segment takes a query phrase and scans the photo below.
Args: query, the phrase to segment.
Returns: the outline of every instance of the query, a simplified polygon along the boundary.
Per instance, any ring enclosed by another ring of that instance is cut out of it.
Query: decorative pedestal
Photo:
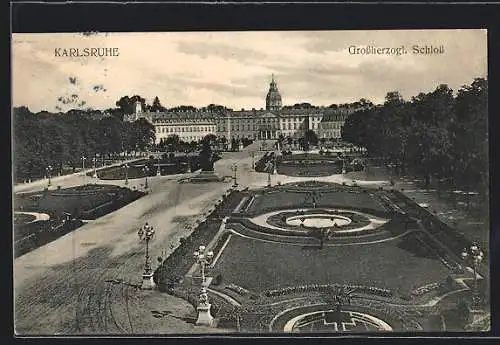
[[[478,322],[484,315],[484,311],[478,308],[473,306],[469,306],[468,309],[468,321],[470,324],[474,324]]]
[[[141,287],[141,289],[146,290],[150,290],[154,289],[156,285],[154,282],[153,277],[153,273],[148,274],[144,273],[143,276]]]
[[[198,314],[198,318],[196,322],[196,325],[201,325],[211,327],[214,325],[214,319],[212,315],[210,314],[210,310],[211,304],[209,303],[200,303],[200,304],[197,308]]]
[[[277,170],[278,169],[274,168],[273,173],[275,176],[277,174]]]

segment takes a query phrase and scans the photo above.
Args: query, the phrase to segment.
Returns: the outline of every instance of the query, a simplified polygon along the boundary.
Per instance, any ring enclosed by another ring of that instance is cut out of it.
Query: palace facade
[[[124,121],[133,121],[144,118],[155,126],[157,144],[163,139],[175,134],[183,141],[197,141],[209,134],[213,134],[219,137],[224,137],[229,140],[246,138],[253,139],[277,139],[280,135],[296,138],[302,137],[307,130],[312,129],[319,138],[337,139],[341,138],[341,130],[347,117],[358,109],[348,108],[331,108],[319,107],[299,109],[283,108],[281,96],[273,75],[266,98],[265,108],[248,110],[215,112],[206,111],[154,112],[143,112],[140,102],[136,102],[135,113],[124,117]]]

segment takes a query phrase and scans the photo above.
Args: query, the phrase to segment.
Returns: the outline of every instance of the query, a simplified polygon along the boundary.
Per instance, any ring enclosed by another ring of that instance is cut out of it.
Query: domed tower
[[[277,85],[274,80],[274,75],[272,75],[272,81],[271,81],[269,90],[266,97],[266,110],[273,111],[280,110],[282,106],[282,101],[281,96],[278,90]]]

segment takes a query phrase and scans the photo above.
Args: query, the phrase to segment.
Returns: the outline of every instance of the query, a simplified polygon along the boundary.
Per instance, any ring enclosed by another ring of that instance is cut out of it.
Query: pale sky
[[[113,106],[121,96],[139,94],[150,104],[156,95],[164,106],[191,105],[199,107],[214,103],[236,109],[265,108],[265,98],[273,72],[285,105],[307,102],[317,105],[352,102],[364,97],[375,103],[382,102],[387,91],[398,90],[407,99],[421,92],[430,92],[443,82],[456,91],[462,85],[471,83],[474,77],[487,77],[487,30],[403,30],[398,31],[285,31],[142,33],[103,33],[88,35],[72,33],[12,34],[12,74],[13,106],[28,106],[34,113],[41,110],[56,111],[58,105],[64,111],[73,108],[105,109]],[[107,57],[73,57],[55,56],[55,48],[98,48],[118,48],[119,56]],[[404,45],[409,54],[401,56],[351,55],[348,48],[353,45],[360,47],[372,46],[397,48]],[[444,46],[444,55],[412,55],[412,45]],[[63,104],[61,99],[70,100]]]

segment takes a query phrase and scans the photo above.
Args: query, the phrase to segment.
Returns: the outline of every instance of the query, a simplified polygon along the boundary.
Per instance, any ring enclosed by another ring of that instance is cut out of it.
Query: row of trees
[[[452,90],[446,85],[440,85],[433,92],[419,94],[406,102],[398,92],[389,92],[383,105],[353,113],[346,121],[342,131],[342,136],[344,140],[367,148],[370,155],[384,158],[388,162],[398,167],[399,172],[404,174],[408,172],[423,176],[428,184],[433,177],[440,180],[447,179],[454,186],[486,194],[488,187],[488,129],[487,122],[488,110],[487,106],[488,82],[483,78],[477,78],[469,85],[465,85],[454,95]]]
[[[154,143],[155,137],[154,126],[142,118],[134,123],[124,122],[113,116],[105,117],[99,120],[94,120],[74,114],[34,114],[25,107],[18,107],[13,110],[13,140],[14,150],[13,164],[15,180],[19,181],[45,176],[47,166],[53,167],[53,174],[62,173],[64,167],[70,167],[74,169],[82,165],[82,157],[87,157],[87,163],[89,167],[94,156],[107,157],[122,153],[132,153],[150,149]]]
[[[182,105],[168,109],[161,104],[161,102],[157,96],[153,100],[152,104],[148,104],[145,99],[139,95],[132,96],[124,96],[119,99],[116,103],[117,108],[115,110],[122,114],[131,114],[135,112],[135,106],[136,102],[140,102],[142,107],[143,111],[153,112],[160,111],[167,111],[167,110],[175,112],[177,111],[181,112],[192,111],[203,111],[218,112],[231,111],[232,109],[226,107],[221,105],[211,104],[205,107],[198,108],[190,105]],[[114,109],[108,109],[111,113]]]
[[[218,150],[223,151],[227,150],[231,151],[235,151],[239,150],[240,142],[245,147],[251,144],[253,140],[245,137],[240,139],[232,138],[230,142],[224,137],[218,137],[213,134],[209,134],[207,135],[199,141],[194,141],[188,142],[184,141],[176,134],[172,134],[165,138],[161,138],[158,144],[155,145],[155,150],[162,151],[175,151],[190,152],[195,151],[201,148],[204,141],[208,138],[210,141],[212,146]]]
[[[346,109],[356,109],[373,106],[373,103],[366,99],[362,98],[358,101],[357,101],[350,103],[332,104],[327,107],[328,108],[337,109],[341,108]],[[284,106],[283,109],[289,110],[292,109],[317,109],[321,108],[320,106],[316,106],[306,102],[302,102],[304,103],[297,103],[293,105]]]

